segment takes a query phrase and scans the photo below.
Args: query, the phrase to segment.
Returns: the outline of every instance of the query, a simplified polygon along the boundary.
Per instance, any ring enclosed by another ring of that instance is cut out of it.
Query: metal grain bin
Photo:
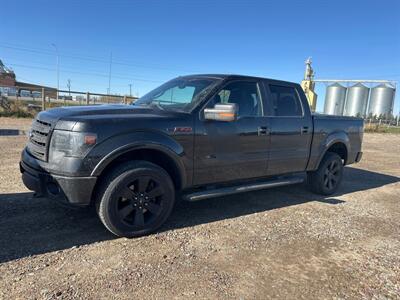
[[[342,115],[343,113],[345,99],[346,95],[346,91],[347,89],[341,85],[337,83],[335,83],[327,87],[326,92],[324,108],[324,112],[325,114],[334,115]]]
[[[393,105],[395,93],[395,89],[391,86],[386,84],[381,84],[371,89],[370,102],[369,101],[368,115],[380,117],[381,116],[386,117],[392,114],[393,109]]]
[[[369,88],[360,83],[358,83],[348,89],[347,93],[347,97],[344,110],[344,116],[352,116],[363,117],[366,115],[366,111],[368,102]]]

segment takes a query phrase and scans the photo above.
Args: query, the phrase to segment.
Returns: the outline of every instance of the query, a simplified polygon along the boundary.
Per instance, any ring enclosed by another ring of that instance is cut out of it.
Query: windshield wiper
[[[161,104],[160,106],[160,101],[152,101],[151,103],[147,104],[148,106],[152,107],[156,107],[160,109],[161,110],[165,110],[163,106]]]
[[[153,100],[152,102],[146,103],[142,102],[144,103],[133,103],[133,105],[142,106],[152,107],[156,107],[162,110],[164,110],[164,109],[159,103],[159,101],[155,101]]]

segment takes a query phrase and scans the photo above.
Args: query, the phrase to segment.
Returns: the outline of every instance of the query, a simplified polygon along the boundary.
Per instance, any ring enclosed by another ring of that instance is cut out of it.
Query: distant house
[[[39,92],[44,88],[47,96],[52,97],[56,97],[57,89],[50,87],[35,84],[24,82],[17,81],[15,73],[11,69],[6,67],[0,59],[0,93],[11,96],[16,95],[16,94],[21,95],[21,93],[26,94],[26,93],[21,91],[29,91],[30,94],[34,91]]]
[[[0,61],[0,86],[15,86],[16,81],[16,77],[14,72],[10,69],[5,66],[1,60]]]

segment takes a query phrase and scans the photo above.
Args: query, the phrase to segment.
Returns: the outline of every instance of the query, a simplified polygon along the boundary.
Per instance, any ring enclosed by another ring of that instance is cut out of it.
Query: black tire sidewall
[[[341,158],[337,153],[327,152],[320,164],[317,171],[311,173],[308,179],[311,187],[313,191],[323,195],[330,195],[336,192],[340,186],[343,178],[343,163]],[[333,161],[337,161],[339,164],[339,177],[337,182],[334,188],[328,189],[324,184],[324,174],[326,169]]]
[[[166,220],[170,214],[174,206],[175,200],[175,193],[173,184],[171,179],[167,172],[158,166],[148,162],[137,161],[124,166],[120,172],[116,171],[113,177],[100,200],[98,212],[103,224],[114,234],[118,236],[131,237],[135,237],[148,234],[159,228]],[[162,211],[160,215],[153,221],[149,224],[146,224],[145,228],[139,230],[134,229],[123,222],[120,218],[117,211],[117,204],[119,191],[126,183],[141,176],[150,176],[159,182],[162,186],[164,192],[162,202],[160,203]]]

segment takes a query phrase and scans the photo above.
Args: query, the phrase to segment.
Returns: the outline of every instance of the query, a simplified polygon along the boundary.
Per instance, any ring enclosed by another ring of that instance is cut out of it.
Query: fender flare
[[[105,142],[106,143],[113,143],[113,139],[120,141],[113,150],[107,152],[107,154],[97,163],[90,176],[100,176],[103,171],[116,159],[122,155],[131,151],[144,149],[155,150],[161,152],[172,160],[177,167],[180,175],[180,179],[183,187],[187,185],[186,169],[182,161],[182,157],[184,154],[183,148],[174,140],[169,137],[162,134],[151,132],[147,133],[141,132],[115,137]],[[140,138],[137,137],[140,133]],[[142,137],[146,136],[146,138]]]
[[[334,132],[328,135],[324,141],[321,146],[322,150],[320,156],[319,156],[316,164],[316,168],[318,168],[323,158],[328,151],[331,146],[337,143],[343,143],[346,149],[348,155],[349,154],[351,149],[350,144],[350,140],[348,134],[343,131],[337,131],[339,132]]]

